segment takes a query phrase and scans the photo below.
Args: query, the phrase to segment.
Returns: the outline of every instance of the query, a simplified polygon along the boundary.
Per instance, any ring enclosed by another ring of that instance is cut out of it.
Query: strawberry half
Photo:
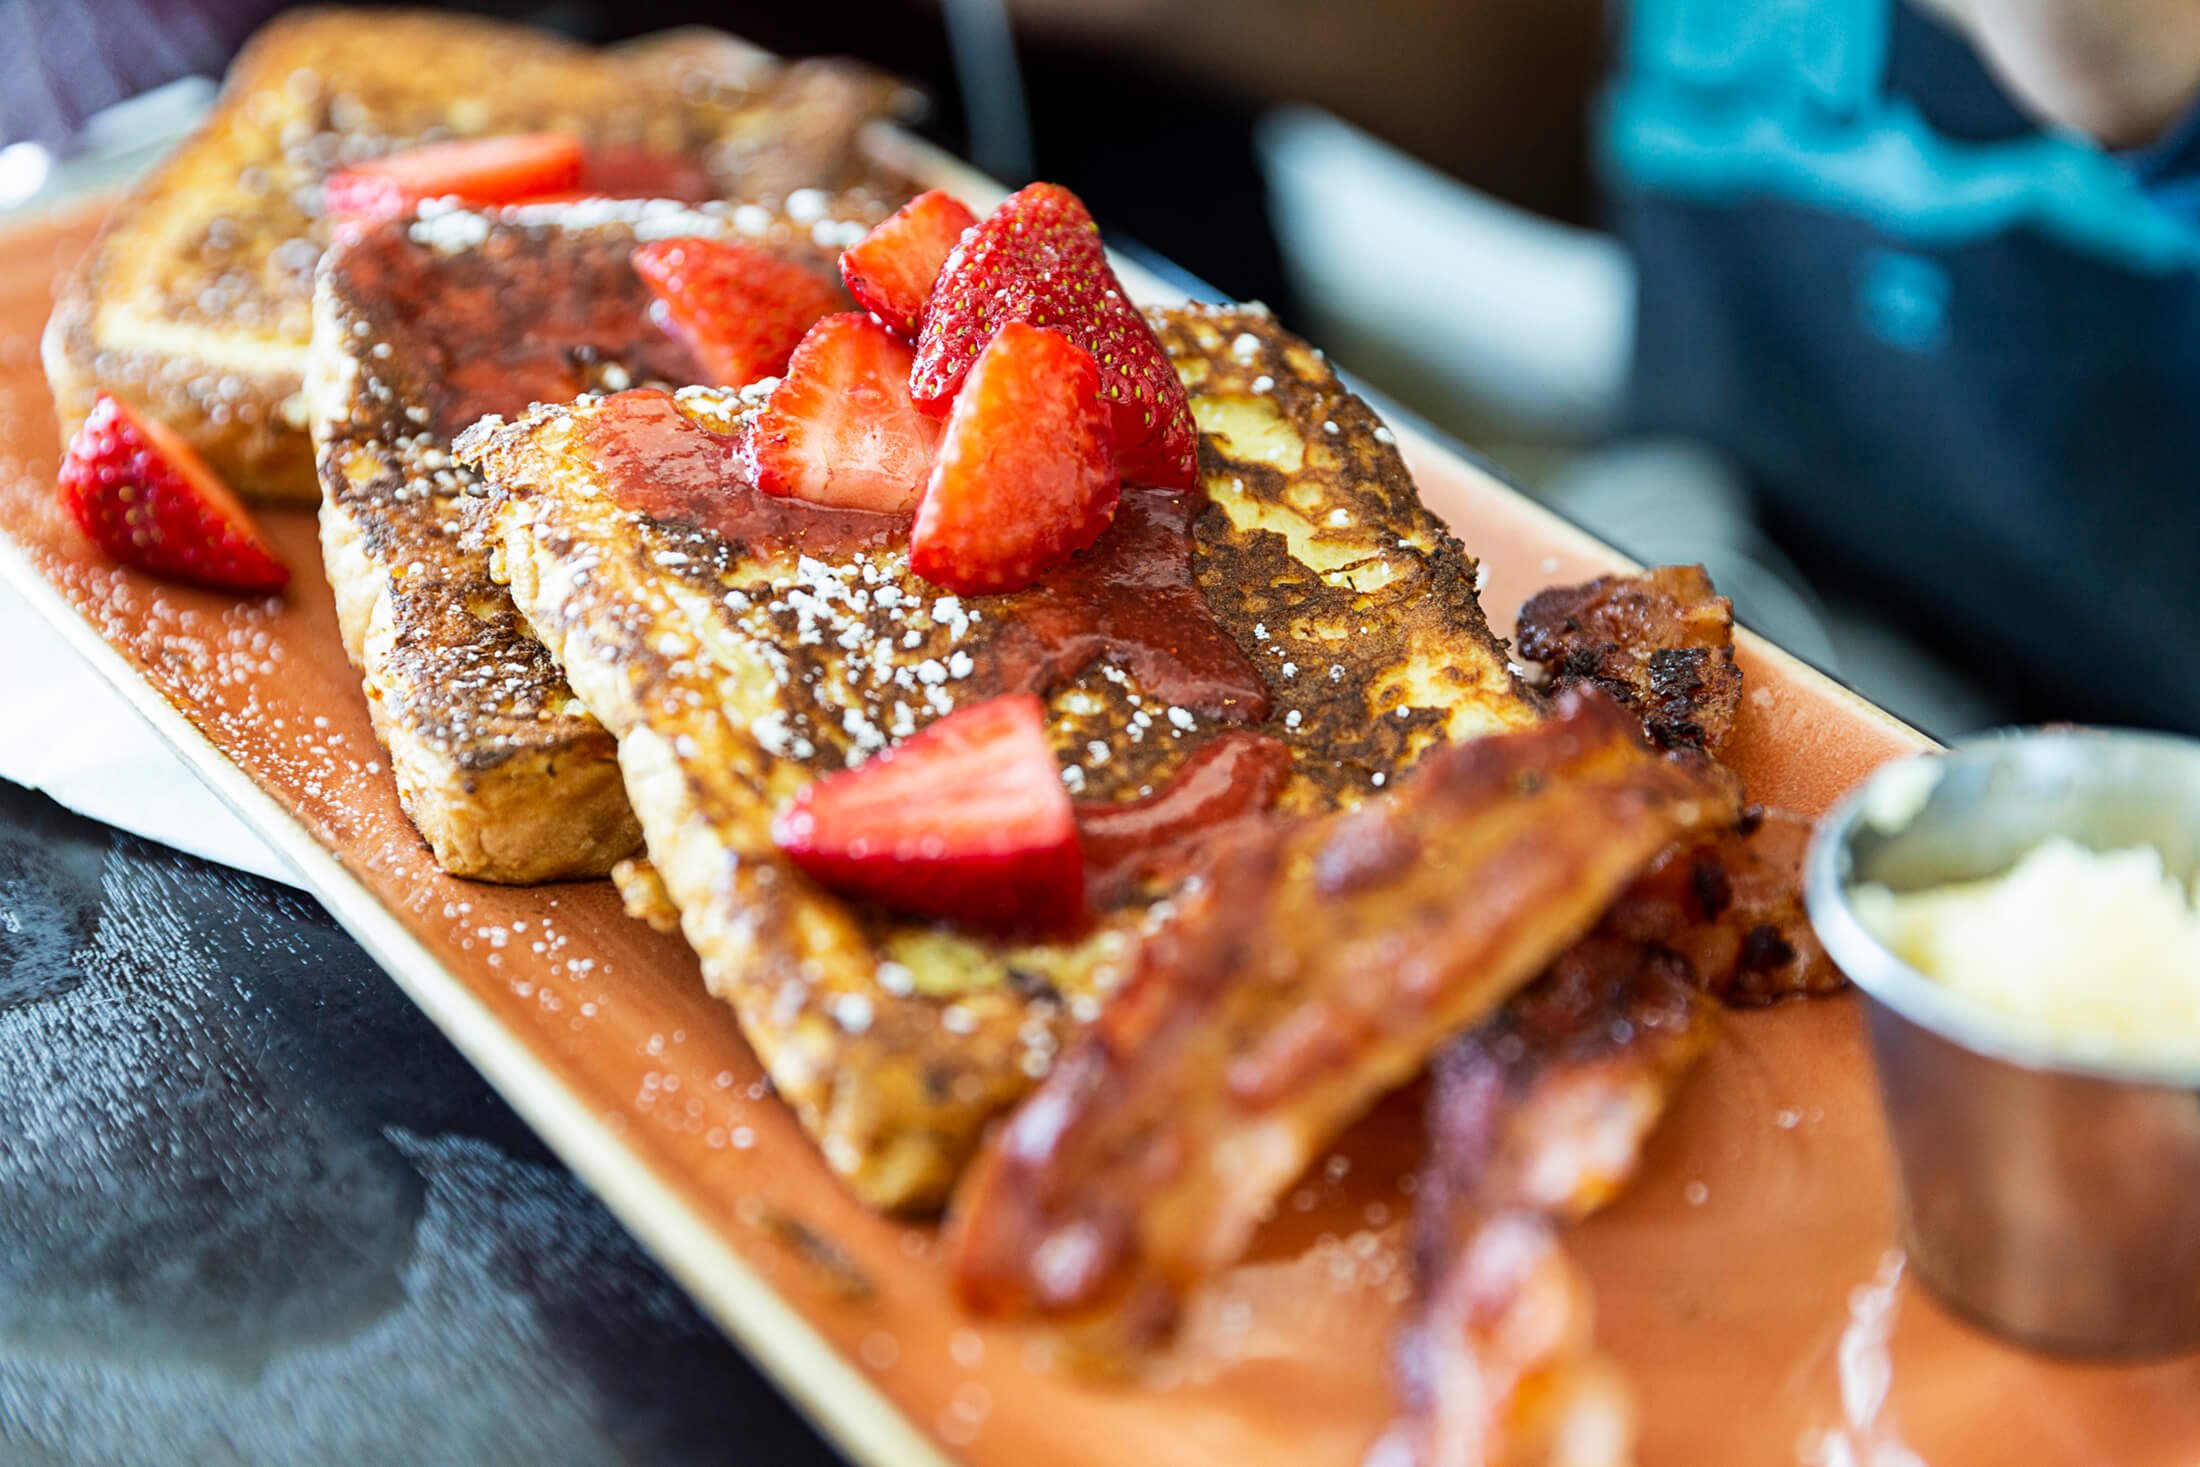
[[[428,144],[361,164],[331,175],[324,184],[324,210],[331,218],[373,220],[407,214],[427,199],[454,196],[476,205],[505,204],[576,188],[582,180],[585,158],[582,142],[571,134],[543,133],[505,135]]]
[[[773,823],[773,838],[790,860],[826,887],[906,913],[995,931],[1054,932],[1076,925],[1084,914],[1082,857],[1073,812],[1045,733],[1045,716],[1037,697],[1019,693],[959,709],[856,768],[829,775],[805,789]]]
[[[1109,408],[1098,396],[1100,372],[1089,355],[1061,334],[1013,320],[996,332],[970,372],[953,406],[913,528],[909,561],[916,574],[958,594],[992,594],[1020,589],[1094,542],[1112,520],[1120,497]]]
[[[968,372],[1003,321],[1021,320],[1059,332],[1084,349],[1102,369],[1102,393],[1112,408],[1120,475],[1125,483],[1189,490],[1196,485],[1196,434],[1183,388],[1152,330],[1126,297],[1109,263],[1094,221],[1076,195],[1056,185],[1036,183],[1010,196],[956,246],[934,285],[919,342],[911,389],[919,406],[944,416]]]
[[[704,202],[717,196],[717,188],[701,164],[687,155],[642,149],[592,149],[587,152],[579,184],[571,188],[531,194],[508,201],[514,206],[564,205],[592,199],[671,199],[686,202]]]
[[[707,170],[694,158],[685,154],[640,148],[588,149],[576,188],[582,197],[659,198],[698,202],[714,198],[718,192]]]
[[[688,343],[707,372],[721,385],[737,388],[784,371],[794,348],[814,323],[846,305],[840,289],[806,269],[751,245],[703,238],[675,238],[642,244],[630,256],[634,267],[657,298],[652,317]]]
[[[188,444],[157,420],[138,416],[103,390],[64,454],[58,479],[62,503],[85,533],[113,558],[168,578],[229,590],[257,592],[277,590],[289,580],[289,571],[275,559],[242,505]]]
[[[913,352],[878,323],[863,313],[841,313],[819,320],[796,347],[784,376],[747,428],[756,488],[765,493],[832,507],[894,512],[909,510],[916,502],[930,470],[941,425],[915,409],[907,386]]]
[[[910,201],[839,258],[842,278],[856,301],[905,341],[918,342],[925,308],[935,282],[964,232],[978,222],[975,215],[956,198],[942,190],[931,190]]]

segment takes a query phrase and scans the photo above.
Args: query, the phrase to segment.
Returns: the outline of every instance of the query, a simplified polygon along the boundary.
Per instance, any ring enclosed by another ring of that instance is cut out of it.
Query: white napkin
[[[43,792],[74,811],[203,858],[295,885],[299,880],[279,856],[247,828],[40,614],[0,581],[0,687],[8,690],[9,713],[0,714],[0,777]]]

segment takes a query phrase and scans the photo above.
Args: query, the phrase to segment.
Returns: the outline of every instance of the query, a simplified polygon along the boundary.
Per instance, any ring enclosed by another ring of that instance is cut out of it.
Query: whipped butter
[[[2003,876],[1898,894],[1874,883],[1851,891],[1852,908],[1865,927],[1912,968],[2000,1017],[2005,1027],[2077,1059],[2177,1065],[2200,1062],[2200,915],[2193,892],[2165,872],[2159,852],[2147,847],[2099,853],[2057,836],[2039,844]]]

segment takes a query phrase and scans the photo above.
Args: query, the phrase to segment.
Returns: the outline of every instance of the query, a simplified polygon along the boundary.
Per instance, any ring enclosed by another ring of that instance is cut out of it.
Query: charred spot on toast
[[[1255,662],[1277,702],[1267,728],[1300,751],[1286,807],[1313,810],[1353,799],[1402,772],[1434,745],[1522,725],[1531,715],[1477,601],[1478,566],[1462,545],[1422,504],[1391,433],[1364,402],[1346,390],[1315,349],[1290,336],[1259,308],[1188,308],[1147,312],[1189,390],[1200,433],[1200,468],[1212,504],[1198,523],[1200,580],[1216,613]]]

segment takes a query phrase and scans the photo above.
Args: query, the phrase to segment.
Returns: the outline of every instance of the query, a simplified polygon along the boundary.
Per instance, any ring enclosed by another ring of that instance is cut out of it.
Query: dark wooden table
[[[834,1455],[311,899],[75,817],[41,796],[0,781],[0,1464],[402,1464],[831,1463]]]

